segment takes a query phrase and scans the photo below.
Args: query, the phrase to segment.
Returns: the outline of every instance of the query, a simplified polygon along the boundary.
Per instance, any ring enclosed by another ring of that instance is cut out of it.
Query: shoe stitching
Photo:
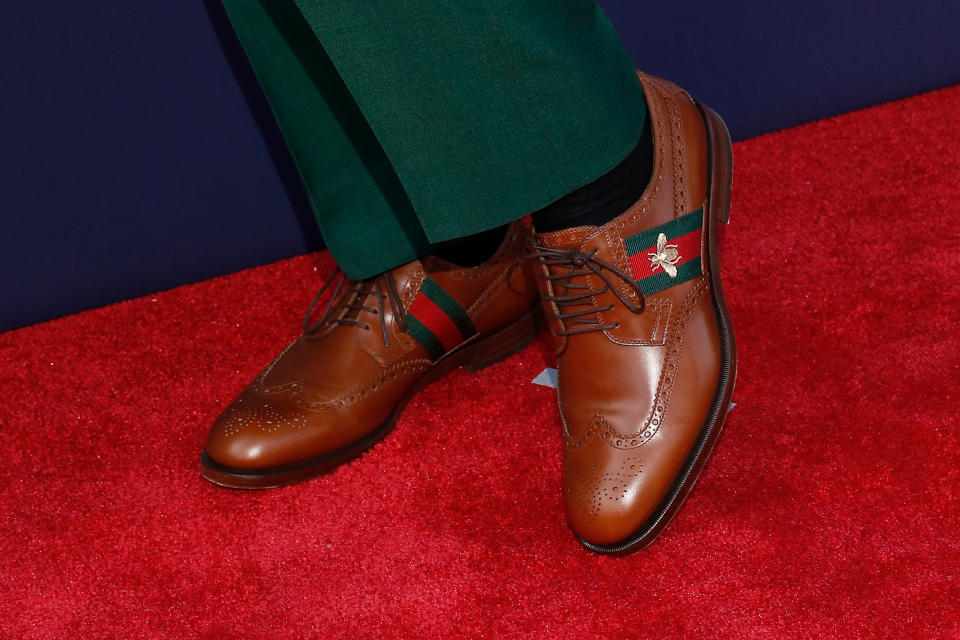
[[[483,309],[493,298],[498,291],[509,279],[513,272],[521,263],[515,262],[500,271],[491,282],[480,294],[471,305],[467,308],[467,312],[472,318],[479,314]]]
[[[297,383],[288,383],[274,387],[268,387],[264,386],[263,382],[276,365],[283,357],[299,340],[299,337],[286,346],[257,376],[250,385],[252,390],[264,393],[272,393],[276,390],[283,390],[291,385]]]
[[[514,270],[522,265],[519,259],[513,259],[510,264],[506,265],[481,292],[474,301],[467,308],[467,313],[471,315],[472,319],[481,311],[494,296],[497,291],[504,283],[508,282]],[[508,249],[514,249],[514,255],[521,253],[514,247],[521,239],[519,226],[514,225],[510,232],[508,237],[491,259],[502,259],[507,253]]]
[[[563,322],[558,317],[560,314],[559,306],[554,302],[546,299],[555,294],[552,286],[552,282],[545,277],[540,276],[549,276],[549,269],[542,261],[538,261],[536,267],[540,272],[537,276],[537,285],[541,295],[541,301],[546,300],[546,304],[550,307],[550,313],[545,314],[549,329],[555,341],[555,357],[559,358],[566,349],[568,342],[568,336],[562,331],[563,327]]]
[[[297,406],[312,411],[318,411],[328,409],[344,409],[354,404],[359,400],[399,377],[411,373],[416,373],[429,369],[432,363],[429,359],[420,358],[390,365],[375,377],[351,391],[335,399],[315,402],[306,400],[302,397],[303,391],[302,384],[299,393],[299,397],[295,399]]]
[[[710,271],[709,267],[708,254],[709,249],[708,244],[710,219],[711,221],[713,213],[710,206],[709,197],[709,184],[707,190],[707,194],[701,206],[704,213],[701,229],[700,248],[701,274],[707,275]]]
[[[401,288],[401,297],[405,307],[409,308],[417,294],[421,289],[425,276],[425,271],[422,264],[418,264],[414,272]]]
[[[624,244],[620,234],[616,235],[612,234],[612,230],[605,228],[604,235],[608,248],[612,252],[613,261],[622,271],[630,272],[629,263]],[[624,282],[620,281],[618,285],[622,294],[634,301],[639,302],[639,298],[634,290]]]
[[[684,196],[686,188],[686,172],[687,166],[684,140],[685,136],[683,122],[675,96],[665,96],[665,103],[670,114],[672,141],[672,150],[674,169],[673,177],[675,218],[682,216],[686,211],[686,200]]]
[[[651,119],[651,124],[654,140],[654,173],[649,184],[638,202],[629,210],[614,220],[610,226],[622,236],[624,228],[640,222],[657,199],[661,190],[665,174],[665,141],[663,104],[664,98],[662,88],[651,78],[641,76],[644,92],[647,97],[648,115]]]
[[[607,339],[616,344],[627,346],[662,346],[666,343],[667,330],[672,311],[673,302],[667,298],[648,298],[645,307],[645,312],[652,312],[656,314],[654,322],[649,339],[641,340],[630,340],[613,337],[607,329],[603,332]],[[657,339],[658,331],[663,327],[663,334],[660,339]]]
[[[401,287],[400,294],[404,307],[409,309],[422,286],[425,277],[425,271],[421,261],[416,267],[413,273]],[[409,351],[419,345],[408,333],[401,331],[396,331],[396,325],[393,325],[393,336],[397,338],[400,345],[405,353],[409,353]]]

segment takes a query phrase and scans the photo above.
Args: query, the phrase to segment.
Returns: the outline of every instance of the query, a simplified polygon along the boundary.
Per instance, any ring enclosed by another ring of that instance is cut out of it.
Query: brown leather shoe
[[[646,547],[670,521],[694,483],[716,441],[729,407],[736,374],[736,346],[721,288],[718,265],[717,224],[728,220],[732,156],[729,136],[721,118],[669,82],[639,74],[649,106],[654,143],[654,169],[650,183],[641,199],[623,214],[601,227],[581,227],[537,235],[535,250],[540,261],[541,295],[558,356],[558,394],[565,431],[564,490],[567,515],[573,530],[587,548],[601,553],[621,553]]]
[[[535,336],[536,284],[531,270],[521,260],[529,251],[528,230],[514,222],[494,257],[478,267],[466,268],[432,257],[412,262],[369,280],[337,284],[343,291],[319,321],[283,351],[220,416],[210,432],[202,459],[202,476],[216,484],[237,488],[264,488],[292,483],[314,477],[358,455],[385,436],[410,398],[429,383],[461,364],[474,371],[523,349]]]

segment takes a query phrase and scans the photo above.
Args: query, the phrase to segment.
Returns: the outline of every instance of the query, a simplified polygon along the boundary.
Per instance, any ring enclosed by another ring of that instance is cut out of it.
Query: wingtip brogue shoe
[[[201,464],[203,476],[215,484],[236,488],[265,488],[293,483],[319,475],[360,454],[386,435],[409,400],[432,381],[460,365],[476,371],[525,347],[536,336],[537,288],[529,262],[523,259],[529,251],[529,230],[517,222],[508,229],[502,245],[489,260],[476,267],[462,267],[432,256],[412,262],[360,283],[333,276],[326,286],[335,289],[325,313],[312,325],[305,321],[304,330],[221,414],[209,433]]]
[[[718,268],[717,225],[728,220],[732,154],[729,136],[721,118],[669,82],[639,74],[648,105],[654,144],[653,175],[641,199],[610,223],[536,235],[542,303],[555,341],[558,364],[558,397],[565,430],[564,465],[564,496],[568,521],[583,545],[594,551],[617,555],[647,546],[670,521],[697,478],[717,438],[730,405],[736,372],[736,350]]]

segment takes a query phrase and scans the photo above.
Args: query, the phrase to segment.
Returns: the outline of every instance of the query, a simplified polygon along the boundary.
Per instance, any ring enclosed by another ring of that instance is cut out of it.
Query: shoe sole
[[[718,386],[703,426],[691,452],[671,488],[653,513],[635,533],[618,543],[606,545],[597,545],[578,537],[583,546],[594,552],[611,555],[623,555],[643,549],[650,545],[668,525],[676,514],[697,480],[718,439],[730,407],[737,371],[736,343],[721,284],[717,232],[718,223],[728,224],[733,161],[731,140],[726,126],[721,117],[706,106],[696,103],[704,119],[710,146],[710,158],[708,180],[710,191],[708,203],[707,245],[710,271],[712,301],[716,313],[721,342],[721,366]]]
[[[425,387],[461,365],[473,373],[521,351],[535,339],[539,326],[539,304],[519,319],[494,334],[465,344],[441,358],[407,391],[382,424],[361,439],[337,451],[296,463],[263,470],[252,471],[235,469],[221,465],[210,458],[205,450],[201,457],[201,472],[205,479],[219,486],[237,489],[263,489],[283,486],[307,480],[332,471],[342,464],[358,457],[390,433],[406,405]]]

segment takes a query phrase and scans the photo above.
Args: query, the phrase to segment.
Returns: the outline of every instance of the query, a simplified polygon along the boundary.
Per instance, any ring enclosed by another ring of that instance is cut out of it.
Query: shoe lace
[[[330,324],[354,326],[366,330],[372,329],[370,325],[357,319],[360,313],[365,312],[377,315],[385,348],[389,346],[384,307],[384,300],[388,301],[393,311],[395,321],[400,331],[407,331],[406,312],[393,279],[386,273],[363,280],[351,282],[344,291],[343,296],[339,295],[348,279],[338,267],[327,279],[314,297],[305,314],[303,321],[303,334],[313,333]],[[331,284],[336,283],[320,318],[316,323],[310,324],[310,319],[317,304]],[[372,295],[376,301],[377,307],[372,307],[365,304],[367,298]]]
[[[614,309],[614,304],[596,307],[591,297],[611,291],[630,312],[637,314],[642,313],[645,307],[645,299],[641,289],[631,276],[610,263],[596,257],[597,247],[584,253],[574,248],[557,249],[536,244],[530,257],[541,260],[548,268],[546,275],[541,274],[540,278],[551,283],[551,290],[562,295],[542,295],[543,299],[556,305],[558,312],[552,316],[560,322],[561,330],[552,332],[558,335],[571,335],[617,328],[619,323],[602,323],[596,314]],[[619,288],[612,278],[618,278],[637,294],[639,305],[634,304]],[[590,275],[596,275],[604,284],[598,289],[590,289],[589,283],[576,281]],[[550,267],[566,267],[568,271],[555,273]],[[568,329],[567,322],[576,326]]]

